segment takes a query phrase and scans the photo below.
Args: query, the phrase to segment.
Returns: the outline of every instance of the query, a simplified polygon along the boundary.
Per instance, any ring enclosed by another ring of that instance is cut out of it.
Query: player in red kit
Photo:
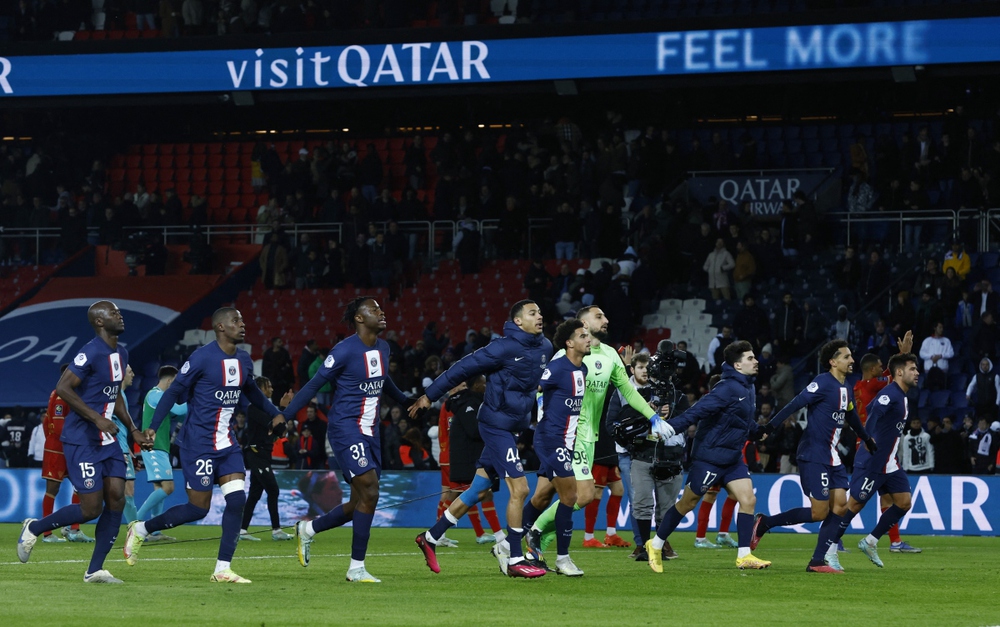
[[[53,390],[50,394],[47,411],[43,420],[43,430],[45,434],[45,440],[42,470],[42,476],[46,481],[46,490],[42,504],[43,517],[53,513],[55,501],[63,481],[67,476],[67,466],[60,438],[65,417],[69,411],[67,403]],[[81,531],[78,523],[61,530],[66,540],[74,542],[93,542],[93,540]],[[63,539],[49,531],[44,534],[42,542],[63,542]],[[80,499],[74,489],[71,503],[78,504]],[[67,365],[63,363],[60,372],[66,369]]]
[[[882,389],[892,382],[891,372],[885,368],[876,354],[868,353],[861,360],[862,379],[855,384],[854,391],[857,413],[863,425],[867,422],[867,407],[876,397]],[[898,524],[894,524],[889,530],[888,534],[891,540],[890,551],[898,553],[921,553],[922,549],[914,547],[901,540]],[[896,339],[900,353],[909,353],[913,342],[912,331],[907,331],[903,339]],[[892,498],[884,492],[880,497],[880,508],[884,513],[892,504]]]

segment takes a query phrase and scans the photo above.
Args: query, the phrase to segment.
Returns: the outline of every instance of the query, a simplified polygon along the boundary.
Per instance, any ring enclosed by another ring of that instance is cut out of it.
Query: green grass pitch
[[[537,581],[503,578],[487,547],[476,544],[471,530],[454,530],[448,534],[461,543],[457,549],[438,549],[442,574],[430,573],[413,541],[417,529],[374,529],[366,565],[382,584],[350,584],[344,578],[349,561],[350,529],[338,529],[318,536],[312,547],[312,565],[303,569],[294,557],[295,542],[273,542],[267,532],[258,534],[264,541],[239,543],[233,569],[254,582],[244,586],[208,583],[216,560],[218,528],[189,526],[169,532],[183,540],[208,540],[145,545],[135,568],[125,565],[121,551],[124,528],[105,566],[126,585],[85,585],[82,580],[93,545],[38,543],[28,564],[18,563],[15,548],[20,525],[0,525],[0,546],[6,546],[0,572],[4,600],[1,623],[6,627],[56,625],[158,627],[162,625],[434,625],[724,625],[979,626],[1000,624],[1000,539],[965,537],[907,537],[923,554],[890,554],[886,537],[880,547],[885,569],[876,569],[856,547],[858,536],[844,538],[851,552],[840,556],[846,575],[807,574],[804,570],[816,536],[789,534],[768,534],[755,554],[774,563],[769,570],[743,572],[735,568],[735,549],[694,550],[692,533],[677,533],[670,539],[681,557],[664,564],[664,574],[654,574],[647,565],[626,559],[630,549],[582,549],[582,533],[574,536],[573,558],[587,575],[575,580],[550,574]]]

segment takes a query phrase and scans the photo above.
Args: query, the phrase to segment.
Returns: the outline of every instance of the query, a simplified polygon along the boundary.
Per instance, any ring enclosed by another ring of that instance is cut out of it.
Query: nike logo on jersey
[[[743,397],[739,398],[739,401],[742,401],[746,399],[748,397]]]
[[[520,361],[524,359],[524,357],[518,357],[513,360],[515,361]]]
[[[473,411],[475,411],[475,408],[471,407],[467,407],[466,412]]]

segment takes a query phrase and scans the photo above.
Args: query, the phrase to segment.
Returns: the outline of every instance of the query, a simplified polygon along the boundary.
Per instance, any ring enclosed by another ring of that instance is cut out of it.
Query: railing
[[[906,226],[930,226],[939,225],[948,227],[949,236],[959,232],[959,216],[957,211],[949,210],[931,210],[925,211],[891,212],[826,212],[825,218],[834,218],[846,227],[846,244],[851,245],[857,241],[857,234],[854,228],[860,225],[888,225],[891,230],[895,226],[898,236],[897,245],[899,250],[904,247]],[[887,231],[886,238],[891,235]]]

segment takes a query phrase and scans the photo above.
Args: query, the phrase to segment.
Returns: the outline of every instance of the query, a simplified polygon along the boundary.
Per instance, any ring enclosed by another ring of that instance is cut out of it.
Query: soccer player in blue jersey
[[[743,452],[746,441],[757,434],[756,415],[756,394],[753,382],[758,370],[758,362],[748,341],[737,341],[724,348],[724,360],[721,381],[692,407],[671,420],[654,422],[652,432],[665,439],[685,430],[692,424],[698,425],[691,453],[693,461],[682,498],[668,509],[657,529],[656,536],[645,543],[649,564],[653,572],[662,572],[662,549],[669,535],[709,489],[719,483],[740,503],[737,521],[739,545],[736,566],[740,569],[765,569],[772,563],[753,556],[749,545],[756,499]]]
[[[156,432],[152,450],[142,452],[142,457],[148,482],[153,483],[155,488],[137,511],[137,519],[144,520],[163,514],[163,502],[174,490],[173,471],[169,457],[171,441],[171,430],[176,422],[182,422],[187,413],[187,403],[173,405],[169,414],[170,419],[162,422]],[[143,402],[142,424],[144,430],[150,428],[158,404],[164,393],[177,376],[178,369],[170,364],[159,367],[157,384],[148,391]],[[146,541],[172,540],[175,539],[158,531],[147,536]]]
[[[551,361],[541,376],[542,406],[533,441],[533,447],[540,460],[540,465],[535,493],[525,504],[521,523],[529,528],[557,494],[558,502],[555,520],[557,539],[556,573],[572,577],[582,576],[584,572],[575,565],[568,554],[573,532],[573,514],[576,503],[576,478],[572,462],[578,424],[586,386],[587,367],[582,361],[591,351],[591,337],[587,327],[581,319],[573,319],[559,324],[553,338],[554,346],[565,350],[565,354]]]
[[[222,532],[216,567],[209,581],[217,583],[252,583],[232,570],[231,563],[237,544],[246,497],[245,490],[245,470],[242,453],[233,431],[234,414],[242,395],[273,417],[272,429],[284,424],[284,416],[263,395],[254,381],[252,359],[247,352],[236,346],[244,340],[245,324],[239,311],[229,306],[215,310],[211,321],[217,340],[197,349],[183,366],[158,403],[146,435],[151,439],[177,403],[188,402],[188,415],[178,437],[182,470],[186,481],[188,502],[171,508],[146,522],[138,521],[129,524],[124,550],[127,565],[135,565],[142,544],[149,534],[205,518],[209,511],[214,483],[218,483],[226,502],[221,521]]]
[[[129,355],[117,340],[125,328],[121,310],[111,301],[99,301],[88,308],[88,320],[97,336],[85,345],[60,377],[55,391],[70,407],[60,439],[63,443],[68,475],[80,498],[80,503],[67,506],[39,520],[29,519],[24,521],[17,548],[19,560],[26,563],[39,534],[62,527],[84,522],[99,517],[96,527],[96,541],[91,561],[83,580],[88,583],[123,583],[102,567],[104,560],[115,542],[121,522],[124,504],[125,466],[123,456],[115,438],[118,429],[111,418],[116,415],[141,446],[146,447],[153,441],[134,426],[121,390]]]
[[[759,514],[755,518],[750,547],[755,548],[764,534],[773,527],[795,525],[822,520],[826,531],[820,530],[821,540],[836,529],[830,517],[831,512],[841,517],[845,512],[848,476],[837,449],[845,420],[868,447],[874,446],[855,411],[853,389],[845,380],[852,371],[854,361],[847,343],[842,340],[834,340],[824,345],[820,352],[820,362],[828,366],[828,371],[819,375],[798,395],[777,413],[763,429],[763,433],[769,433],[801,408],[808,408],[808,423],[801,438],[797,452],[797,459],[802,490],[810,500],[811,507],[796,508],[771,516]],[[839,559],[834,545],[824,560],[810,562],[809,572],[827,572],[831,569],[839,570]]]
[[[293,416],[310,402],[321,388],[328,383],[333,386],[333,401],[328,418],[328,439],[344,478],[351,485],[350,501],[311,521],[301,521],[296,524],[297,552],[301,566],[309,566],[310,546],[316,534],[353,522],[351,561],[346,577],[349,582],[377,583],[381,582],[366,570],[365,559],[375,512],[379,497],[379,484],[382,467],[379,428],[381,397],[386,392],[398,403],[405,406],[412,402],[397,387],[389,376],[389,344],[378,336],[386,329],[386,317],[376,299],[364,296],[353,299],[346,307],[343,320],[357,332],[336,345],[327,356],[314,377],[295,395],[286,412]]]
[[[862,448],[858,450],[850,483],[849,496],[845,515],[833,515],[835,533],[824,540],[835,547],[848,528],[851,522],[873,496],[881,492],[889,494],[893,504],[882,513],[874,529],[858,543],[858,548],[878,567],[884,567],[877,553],[877,544],[880,538],[905,515],[911,506],[911,492],[909,479],[897,460],[897,451],[904,429],[909,422],[907,392],[917,386],[919,375],[916,355],[903,353],[890,358],[888,368],[894,379],[867,408],[867,426],[877,447]]]
[[[508,530],[506,536],[498,535],[493,551],[502,573],[512,577],[534,578],[543,576],[546,571],[527,562],[524,557],[521,542],[523,536],[522,511],[529,489],[517,448],[515,434],[529,427],[531,411],[540,379],[552,354],[552,343],[542,335],[543,318],[537,303],[523,299],[512,306],[509,321],[504,324],[504,336],[493,340],[486,346],[462,358],[436,379],[410,409],[410,417],[415,416],[417,409],[426,408],[459,383],[479,374],[487,374],[486,392],[478,413],[479,429],[484,445],[473,483],[452,504],[430,530],[415,539],[432,571],[440,572],[434,550],[436,544],[449,528],[457,524],[459,518],[483,499],[493,489],[494,479],[504,478],[510,493],[507,509]]]

